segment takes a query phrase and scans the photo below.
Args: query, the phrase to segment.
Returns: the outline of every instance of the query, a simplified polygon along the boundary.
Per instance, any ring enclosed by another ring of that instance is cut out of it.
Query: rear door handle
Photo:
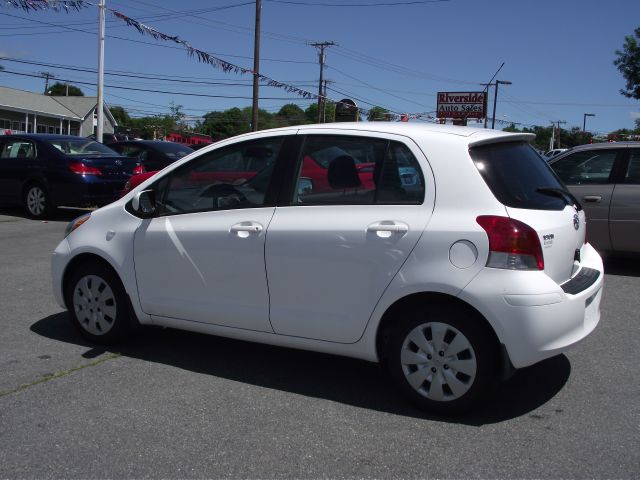
[[[409,227],[406,223],[391,221],[386,222],[377,222],[372,224],[367,227],[367,232],[378,232],[401,233],[405,233],[409,231]]]
[[[256,222],[241,222],[230,227],[230,232],[235,233],[243,233],[241,232],[250,233],[259,233],[263,231],[263,226]]]
[[[591,203],[596,203],[601,201],[602,199],[602,197],[598,195],[588,195],[583,197],[583,201]]]

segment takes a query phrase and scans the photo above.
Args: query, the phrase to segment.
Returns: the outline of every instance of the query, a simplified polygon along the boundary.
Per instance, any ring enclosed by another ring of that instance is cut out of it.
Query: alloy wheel
[[[28,190],[26,199],[27,207],[28,211],[34,216],[39,216],[43,214],[46,208],[46,195],[44,191],[41,187],[37,186],[33,186]]]

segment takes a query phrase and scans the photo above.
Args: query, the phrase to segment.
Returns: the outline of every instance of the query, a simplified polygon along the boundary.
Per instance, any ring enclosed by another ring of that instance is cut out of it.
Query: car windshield
[[[171,142],[154,142],[154,148],[163,153],[168,157],[174,159],[178,159],[183,157],[193,152],[194,150],[186,146]]]
[[[65,138],[61,139],[49,140],[49,143],[58,150],[66,155],[75,156],[98,155],[118,155],[115,151],[104,145],[93,140],[80,138],[76,139],[68,139]]]

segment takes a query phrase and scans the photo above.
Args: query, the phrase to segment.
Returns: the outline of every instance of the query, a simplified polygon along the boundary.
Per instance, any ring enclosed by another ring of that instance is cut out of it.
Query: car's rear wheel
[[[90,262],[75,269],[70,276],[65,289],[65,298],[71,320],[82,336],[93,342],[106,344],[115,343],[123,339],[130,330],[131,321],[126,293],[122,284],[116,273],[109,267],[98,262]]]
[[[23,203],[26,210],[30,217],[39,219],[43,218],[50,213],[53,207],[51,203],[50,197],[46,189],[39,183],[31,183],[25,189],[23,197]]]
[[[489,391],[495,377],[497,353],[494,342],[487,328],[478,316],[464,309],[453,307],[438,307],[408,314],[392,333],[388,348],[388,366],[392,376],[403,392],[409,399],[421,407],[434,412],[445,414],[454,414],[468,409]]]

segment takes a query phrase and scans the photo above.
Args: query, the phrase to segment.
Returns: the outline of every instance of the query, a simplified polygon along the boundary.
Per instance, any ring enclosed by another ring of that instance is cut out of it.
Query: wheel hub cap
[[[114,293],[106,281],[99,277],[94,275],[88,275],[81,278],[76,285],[73,294],[73,307],[78,320],[82,328],[94,335],[103,335],[109,332],[113,328],[116,317],[117,307]]]
[[[45,195],[42,189],[37,187],[33,187],[28,191],[27,198],[27,206],[29,210],[32,214],[37,215],[41,214],[44,210],[45,204]]]
[[[431,400],[438,401],[450,401],[461,397],[470,389],[476,376],[477,364],[475,353],[470,342],[460,331],[448,324],[437,322],[430,322],[419,325],[408,334],[403,343],[401,353],[401,364],[403,372],[407,381],[418,393]]]

